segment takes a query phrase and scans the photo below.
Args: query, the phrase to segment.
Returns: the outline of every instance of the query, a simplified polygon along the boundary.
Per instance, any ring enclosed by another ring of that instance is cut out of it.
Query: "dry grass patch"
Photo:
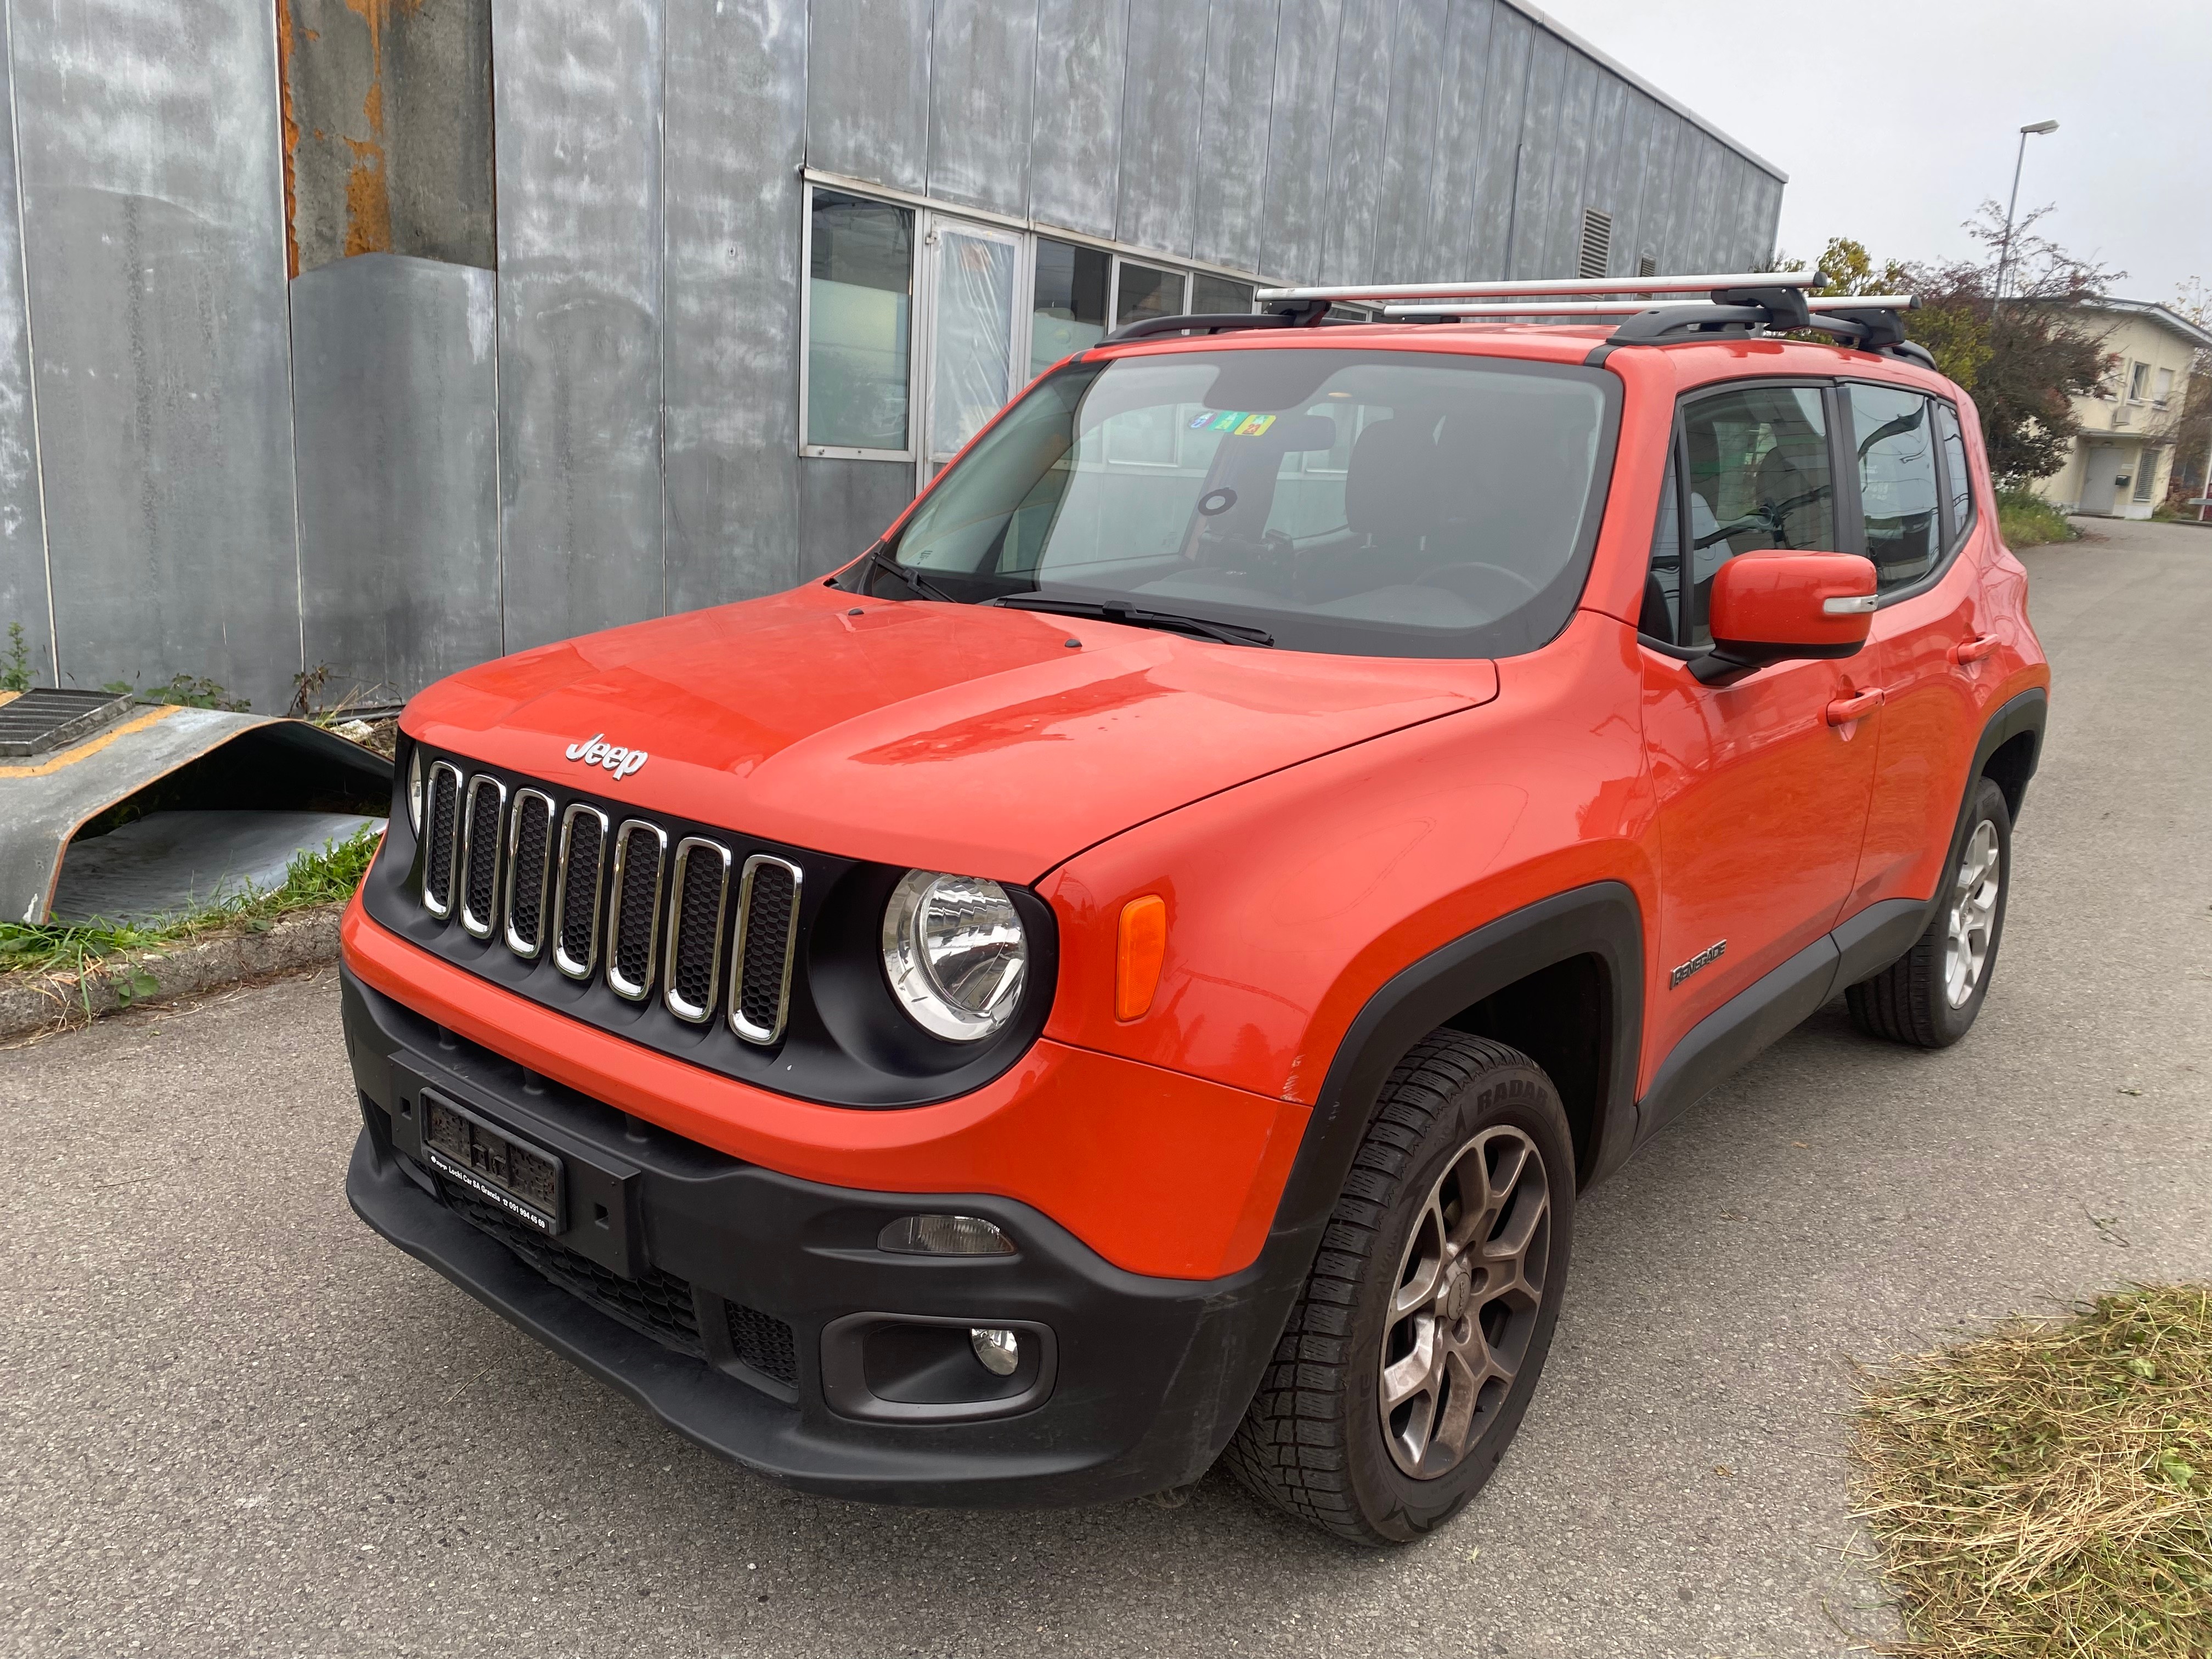
[[[1888,1650],[1923,1659],[2196,1659],[2212,1654],[2212,1290],[2201,1286],[2142,1287],[2102,1297],[2068,1319],[2014,1322],[1978,1340],[1914,1358],[1869,1381],[1855,1454],[1854,1497],[1881,1547],[1909,1638]]]

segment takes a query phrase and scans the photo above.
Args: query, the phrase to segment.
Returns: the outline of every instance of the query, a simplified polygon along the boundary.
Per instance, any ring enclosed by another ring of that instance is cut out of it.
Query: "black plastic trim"
[[[1277,1233],[1311,1229],[1316,1237],[1336,1201],[1383,1084],[1401,1057],[1420,1039],[1484,999],[1536,972],[1577,957],[1595,956],[1604,966],[1610,1012],[1596,1071],[1601,1083],[1585,1183],[1624,1161],[1634,1137],[1634,1097],[1641,1038],[1644,960],[1642,917],[1632,889],[1614,880],[1566,890],[1507,915],[1427,955],[1395,975],[1373,994],[1352,1021],[1328,1068],[1278,1211]]]
[[[345,1182],[351,1206],[368,1225],[579,1368],[632,1398],[706,1449],[797,1489],[871,1502],[1002,1507],[1106,1503],[1198,1480],[1240,1422],[1311,1257],[1308,1238],[1273,1239],[1252,1267],[1213,1280],[1163,1279],[1117,1269],[1035,1207],[989,1194],[901,1194],[829,1187],[757,1167],[647,1124],[453,1036],[342,971],[342,1014],[364,1123]],[[520,1139],[560,1152],[567,1166],[571,1224],[559,1242],[630,1279],[656,1269],[692,1285],[707,1358],[676,1352],[550,1280],[443,1201],[434,1180],[408,1155],[395,1108],[424,1079]],[[859,1421],[833,1411],[823,1390],[823,1334],[833,1322],[854,1314],[1049,1330],[1054,1364],[1048,1393],[1012,1414],[979,1420]],[[903,1214],[947,1210],[988,1218],[1016,1243],[1015,1254],[961,1257],[892,1254],[875,1246],[883,1226]],[[796,1387],[751,1373],[716,1335],[730,1301],[786,1322],[795,1337]]]
[[[1638,1108],[1638,1139],[1645,1139],[1820,1007],[1833,992],[1841,953],[1833,935],[1826,933],[1722,1005],[1685,1035],[1662,1062]]]

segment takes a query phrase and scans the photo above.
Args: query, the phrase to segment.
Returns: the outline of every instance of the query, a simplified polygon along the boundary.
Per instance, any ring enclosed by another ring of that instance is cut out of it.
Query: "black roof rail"
[[[1317,326],[1324,320],[1330,303],[1324,299],[1278,307],[1268,311],[1247,313],[1193,313],[1139,319],[1124,325],[1105,336],[1099,344],[1122,343],[1167,334],[1198,332],[1212,333],[1243,330]]]

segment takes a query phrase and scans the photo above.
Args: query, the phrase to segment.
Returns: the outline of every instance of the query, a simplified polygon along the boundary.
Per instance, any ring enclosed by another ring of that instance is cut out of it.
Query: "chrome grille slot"
[[[449,917],[453,908],[455,872],[458,866],[455,845],[459,817],[460,773],[452,763],[440,760],[430,769],[424,818],[422,905],[434,917]]]
[[[719,991],[721,931],[726,908],[732,855],[728,848],[705,838],[688,837],[677,845],[669,883],[672,904],[664,970],[664,1000],[669,1010],[679,1018],[698,1024],[712,1018]]]
[[[738,927],[732,953],[733,985],[730,1012],[731,1028],[742,1040],[757,1044],[769,1044],[781,1038],[787,1018],[802,873],[799,866],[769,854],[755,854],[745,860],[740,883]]]
[[[644,1000],[653,981],[659,920],[661,879],[667,844],[666,832],[645,820],[626,819],[616,834],[611,898],[609,905],[606,982],[616,994],[633,1001]]]
[[[554,958],[556,969],[572,979],[586,979],[592,974],[598,963],[609,820],[598,810],[580,802],[571,805],[562,815],[554,907],[556,923]]]
[[[551,798],[535,789],[517,791],[508,821],[505,904],[505,942],[512,951],[526,959],[536,959],[543,947],[550,882],[555,806]]]
[[[461,900],[460,916],[464,929],[474,938],[489,939],[494,931],[497,905],[501,830],[507,794],[506,785],[487,775],[478,773],[468,784],[460,842]]]

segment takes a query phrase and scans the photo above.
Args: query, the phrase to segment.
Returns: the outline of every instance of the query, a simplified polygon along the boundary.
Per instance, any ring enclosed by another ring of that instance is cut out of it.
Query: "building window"
[[[805,441],[810,451],[906,459],[910,457],[909,411],[915,214],[907,208],[817,188],[810,199],[803,406]]]
[[[1190,311],[1202,314],[1249,314],[1255,309],[1255,285],[1206,273],[1194,273],[1191,283]]]
[[[2166,407],[2170,399],[2174,373],[2171,368],[2161,368],[2156,370],[2153,398],[2154,405],[2160,408]]]
[[[1127,259],[1117,259],[1115,321],[1116,328],[1132,321],[1180,314],[1185,313],[1185,277],[1182,272],[1146,265]]]
[[[1330,319],[1360,324],[1373,323],[1377,313],[1370,307],[1331,302],[1325,315]]]
[[[2135,465],[2132,499],[2136,503],[2145,503],[2153,501],[2153,492],[2159,458],[2155,451],[2147,449],[2140,453]]]
[[[1031,376],[1102,338],[1106,330],[1108,293],[1111,273],[1111,256],[1100,250],[1039,238],[1036,243],[1030,367]]]
[[[2146,400],[2149,384],[2150,365],[2141,362],[2134,362],[2130,365],[2128,399],[2130,403],[2141,403]]]
[[[1602,278],[1609,273],[1610,241],[1613,228],[1612,216],[1587,207],[1583,213],[1580,251],[1577,269],[1578,277],[1588,279]]]

